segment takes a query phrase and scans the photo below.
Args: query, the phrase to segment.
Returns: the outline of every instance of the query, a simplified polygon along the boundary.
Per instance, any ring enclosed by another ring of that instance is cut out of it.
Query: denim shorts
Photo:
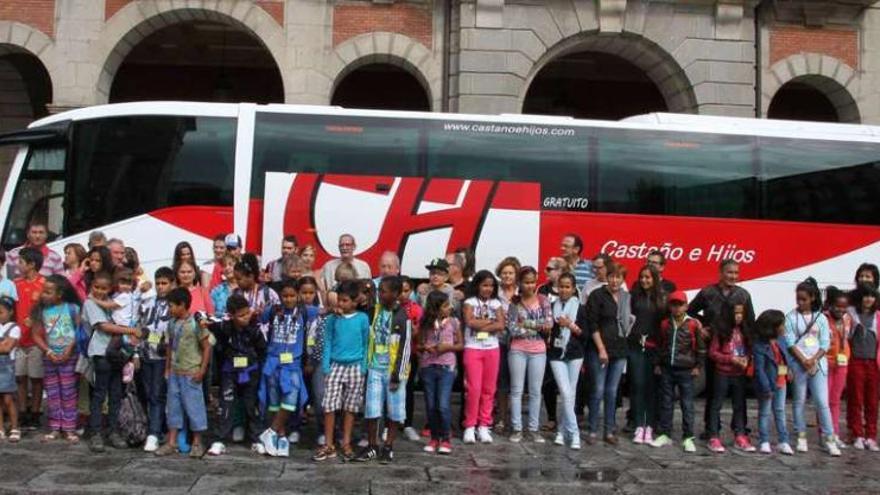
[[[283,388],[281,384],[280,370],[276,370],[272,375],[262,377],[266,381],[267,401],[267,410],[270,412],[276,412],[282,409],[286,411],[293,412],[297,410],[299,401],[299,388],[290,385],[290,390],[286,393],[283,392]]]
[[[180,429],[184,426],[184,413],[188,420],[189,429],[194,432],[201,432],[207,430],[207,418],[202,383],[195,383],[191,377],[172,372],[167,385],[167,401],[166,406],[167,424],[169,428]]]
[[[364,419],[376,419],[383,416],[383,405],[387,404],[388,411],[388,418],[392,421],[402,423],[406,418],[406,382],[401,382],[396,391],[391,391],[389,387],[390,383],[390,378],[387,371],[369,369],[367,375],[367,384]]]

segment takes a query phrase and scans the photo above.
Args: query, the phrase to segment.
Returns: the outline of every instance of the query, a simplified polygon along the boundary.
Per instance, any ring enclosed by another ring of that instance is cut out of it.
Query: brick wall
[[[51,37],[54,37],[55,0],[0,0],[0,20],[13,21],[26,24],[38,30]]]
[[[254,3],[270,14],[279,25],[284,25],[284,12],[285,0],[255,0]],[[105,0],[105,20],[109,19],[117,12],[128,4],[136,0]]]
[[[365,33],[381,31],[403,34],[422,43],[428,48],[432,48],[432,15],[429,4],[423,5],[417,5],[404,3],[382,4],[360,3],[351,2],[334,6],[333,29],[333,44],[336,46],[349,39]]]
[[[130,3],[135,0],[105,0],[105,20],[110,18],[117,12]]]
[[[795,26],[778,26],[770,29],[770,61],[771,65],[794,54],[805,52],[818,53],[836,58],[857,70],[859,61],[858,46],[858,34],[856,30],[817,28],[810,28]]]

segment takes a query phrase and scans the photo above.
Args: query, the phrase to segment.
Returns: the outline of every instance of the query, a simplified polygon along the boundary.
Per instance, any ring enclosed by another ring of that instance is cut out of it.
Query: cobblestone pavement
[[[395,463],[389,466],[334,462],[312,463],[310,445],[296,446],[289,459],[256,457],[243,446],[231,446],[229,455],[197,461],[184,457],[159,459],[138,450],[111,450],[101,455],[90,454],[86,445],[41,444],[33,432],[18,445],[0,444],[0,493],[260,493],[264,492],[374,494],[440,493],[507,494],[637,493],[682,494],[755,494],[880,493],[880,455],[846,449],[842,457],[834,460],[819,450],[814,427],[810,440],[811,452],[790,457],[742,453],[731,450],[723,455],[712,455],[700,441],[697,454],[684,454],[678,446],[659,449],[637,446],[622,437],[619,446],[591,445],[578,452],[552,445],[549,435],[547,444],[526,443],[514,444],[499,436],[493,445],[463,446],[456,440],[453,456],[440,456],[421,452],[422,445],[399,439],[395,447]],[[304,437],[313,438],[311,431],[306,431]]]

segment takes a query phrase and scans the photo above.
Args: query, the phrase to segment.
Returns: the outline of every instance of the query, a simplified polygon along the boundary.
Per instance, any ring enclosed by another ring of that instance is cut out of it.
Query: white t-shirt
[[[337,258],[329,261],[322,267],[322,276],[325,287],[329,289],[334,287],[336,285],[335,276],[336,268],[342,263],[341,259]],[[368,264],[360,259],[354,258],[351,262],[357,274],[357,278],[362,279],[368,279],[372,278],[371,270]]]
[[[498,310],[503,308],[502,302],[497,298],[486,301],[481,300],[476,297],[470,297],[464,301],[465,306],[472,307],[474,318],[487,318],[491,320],[497,320],[498,316]],[[493,349],[499,347],[499,343],[497,333],[488,333],[478,332],[467,326],[465,328],[465,348],[478,349]]]
[[[8,322],[0,327],[0,341],[8,337],[15,339],[21,339],[21,334],[20,327],[14,322]],[[15,361],[15,348],[10,350],[9,355],[10,360]]]
[[[112,319],[115,324],[122,326],[132,326],[136,316],[136,300],[131,292],[118,292],[113,297],[113,302],[120,307],[112,312]]]

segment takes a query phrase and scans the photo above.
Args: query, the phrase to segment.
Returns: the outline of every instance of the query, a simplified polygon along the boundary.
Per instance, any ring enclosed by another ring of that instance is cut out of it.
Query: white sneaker
[[[263,446],[265,453],[271,456],[277,456],[277,448],[278,436],[276,432],[270,428],[268,428],[258,437]]]
[[[657,437],[654,440],[650,445],[656,448],[661,448],[671,444],[672,442],[671,437],[670,439],[668,435],[662,434]]]
[[[828,453],[833,457],[837,457],[841,456],[841,452],[832,438],[828,438],[826,441],[825,446]],[[875,445],[876,447],[876,442]]]
[[[225,445],[221,442],[214,442],[211,446],[207,452],[208,455],[214,456],[218,456],[222,455],[226,453],[226,449]]]
[[[837,435],[834,435],[834,440],[839,449],[843,450],[847,448],[848,447],[844,441]]]
[[[383,443],[387,441],[388,433],[388,428],[386,427],[387,428],[383,428],[382,432],[381,439]]]
[[[369,440],[366,438],[361,438],[358,443],[358,447],[363,448],[369,446]]]
[[[853,443],[853,447],[858,450],[864,450],[865,448],[865,439],[861,437],[857,437],[854,441]]]
[[[468,444],[476,444],[475,431],[473,427],[468,427],[470,428],[466,428],[463,434],[463,443]]]
[[[808,452],[808,443],[806,438],[802,437],[801,437],[797,439],[797,444],[796,448],[798,452]]]
[[[232,436],[233,442],[238,443],[243,442],[245,438],[245,428],[241,426],[236,426],[233,430]]]
[[[485,444],[489,444],[493,443],[493,438],[491,432],[489,428],[484,426],[480,426],[477,431],[478,437],[480,442]]]
[[[253,443],[251,446],[251,451],[259,455],[265,455],[266,453],[265,447],[260,443]]]
[[[557,432],[556,437],[555,435],[554,443],[555,445],[564,446],[565,444],[564,436],[562,432]]]
[[[154,435],[149,435],[146,440],[143,450],[146,452],[153,452],[158,449],[159,445],[158,437]]]
[[[776,446],[778,450],[781,454],[790,456],[794,455],[794,452],[791,447],[788,443],[781,443]]]
[[[277,438],[277,446],[276,455],[279,457],[289,457],[289,448],[290,444],[287,438],[282,436]]]
[[[573,450],[580,450],[581,448],[581,441],[580,436],[579,434],[574,436],[569,447]]]
[[[326,439],[325,435],[322,434],[317,437],[317,444],[321,446],[322,446],[326,445]]]
[[[407,439],[412,442],[420,442],[420,436],[418,432],[412,427],[405,427],[403,432]]]
[[[643,444],[645,441],[644,436],[645,438],[645,428],[643,427],[637,427],[634,433],[633,439],[633,443],[636,444]]]
[[[759,444],[759,452],[765,454],[771,454],[772,452],[771,446],[770,446],[769,442],[764,442]]]
[[[300,433],[296,431],[292,431],[288,436],[287,439],[290,444],[293,445],[297,444],[300,440]]]
[[[865,442],[865,446],[867,450],[874,452],[876,452],[880,451],[880,446],[878,446],[878,444],[876,440],[872,439],[867,439]]]

